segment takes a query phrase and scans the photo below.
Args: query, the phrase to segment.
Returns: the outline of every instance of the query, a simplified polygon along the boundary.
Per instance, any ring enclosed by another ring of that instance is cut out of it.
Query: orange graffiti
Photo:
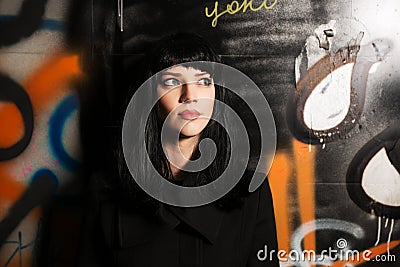
[[[52,57],[43,65],[34,72],[25,82],[23,86],[30,97],[35,115],[39,113],[43,107],[44,107],[53,99],[60,94],[61,90],[65,89],[74,77],[81,74],[79,63],[79,57],[76,55],[59,54]]]
[[[273,196],[278,238],[279,248],[286,251],[290,251],[290,239],[292,228],[291,218],[289,209],[290,205],[290,201],[295,201],[288,198],[289,194],[288,191],[290,184],[290,179],[296,176],[297,185],[296,183],[299,214],[302,224],[316,220],[314,215],[315,203],[314,180],[315,175],[314,171],[315,167],[315,151],[309,152],[309,146],[296,140],[293,140],[292,152],[294,159],[289,153],[281,152],[277,152],[271,169],[269,173],[269,179]],[[308,250],[316,250],[316,242],[315,231],[304,236],[304,248]]]
[[[308,144],[305,144],[294,139],[293,144],[293,151],[295,160],[297,183],[297,193],[300,217],[302,224],[316,220],[314,212],[315,202],[314,189],[315,181],[314,177],[315,163],[315,150],[309,152]],[[304,237],[304,248],[307,250],[316,250],[315,232],[312,232]]]
[[[6,200],[9,202],[14,202],[20,197],[23,192],[24,188],[24,185],[19,182],[15,181],[9,174],[7,170],[9,169],[8,167],[10,166],[9,162],[0,162],[0,193],[1,199]],[[4,216],[2,206],[0,209],[0,218]]]
[[[273,197],[274,208],[278,237],[278,243],[279,249],[289,251],[290,245],[290,228],[291,222],[287,219],[291,217],[289,213],[287,202],[288,202],[288,184],[291,177],[292,172],[292,168],[289,162],[288,156],[284,153],[277,153],[275,157],[270,171],[268,177],[270,184]]]
[[[24,131],[24,125],[22,117],[17,107],[14,103],[4,102],[0,102],[0,125],[2,125],[0,133],[0,148],[5,148],[13,146],[16,143],[23,137]]]
[[[79,65],[79,59],[77,55],[58,54],[52,57],[44,64],[40,67],[28,78],[23,86],[30,97],[35,115],[39,115],[42,110],[52,100],[58,96],[63,89],[67,88],[69,82],[74,78],[81,73]],[[3,103],[0,107],[0,125],[7,125],[7,130],[0,133],[0,147],[6,147],[11,145],[20,139],[23,133],[24,127],[20,112],[14,104]],[[1,199],[11,203],[15,202],[20,197],[24,190],[25,185],[19,182],[9,175],[13,160],[5,162],[0,162],[0,193]],[[0,208],[0,213],[4,212]]]

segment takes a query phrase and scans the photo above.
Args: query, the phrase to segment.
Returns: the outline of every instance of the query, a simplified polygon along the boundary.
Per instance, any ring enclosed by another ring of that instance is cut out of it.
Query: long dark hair
[[[147,53],[147,72],[148,78],[163,70],[176,65],[182,65],[186,67],[192,67],[208,73],[216,80],[218,80],[218,71],[215,69],[211,69],[206,65],[190,64],[195,61],[220,62],[219,57],[204,38],[193,34],[187,34],[182,33],[167,36],[159,40]],[[205,138],[209,138],[213,140],[217,148],[217,152],[216,156],[210,165],[202,171],[196,172],[188,172],[182,171],[184,174],[183,186],[200,186],[211,182],[218,178],[224,171],[229,162],[231,149],[229,136],[223,126],[226,121],[225,113],[223,107],[217,105],[214,108],[212,117],[217,119],[221,124],[211,119],[200,135],[199,141]],[[153,107],[147,119],[138,113],[139,120],[146,120],[137,123],[145,125],[145,131],[146,151],[133,151],[136,161],[132,163],[137,167],[138,171],[135,175],[144,179],[151,179],[151,177],[145,177],[149,167],[140,160],[148,155],[154,168],[166,179],[172,179],[172,174],[169,162],[164,153],[161,143],[161,126],[158,116],[156,107]],[[117,160],[119,183],[120,190],[122,190],[124,197],[134,201],[135,206],[157,206],[156,201],[146,194],[136,183],[128,169],[121,148],[121,141],[117,149]],[[241,197],[245,191],[236,188],[218,201],[219,207],[233,208],[242,203]],[[219,82],[215,84],[215,99],[223,102],[227,105],[230,105],[230,97],[227,91]],[[195,149],[191,159],[197,159],[200,155],[199,150]],[[156,96],[156,89],[149,93],[149,102]],[[140,113],[140,110],[135,111]]]

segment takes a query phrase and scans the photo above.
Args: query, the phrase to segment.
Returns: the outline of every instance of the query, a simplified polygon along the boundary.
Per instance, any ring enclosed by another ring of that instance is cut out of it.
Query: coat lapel
[[[159,221],[154,217],[148,217],[142,214],[137,213],[118,208],[118,227],[119,243],[121,247],[127,247],[141,244],[154,239],[160,234],[160,232],[176,228],[181,223],[185,224],[193,229],[211,243],[215,243],[218,237],[222,222],[224,212],[217,208],[215,204],[210,204],[198,207],[190,208],[184,208],[160,204],[160,208],[158,212]]]
[[[216,242],[221,226],[224,213],[213,204],[208,204],[203,206],[190,208],[185,208],[169,206],[168,209],[170,209],[172,213],[184,223],[191,227],[208,240],[209,242],[214,243]]]

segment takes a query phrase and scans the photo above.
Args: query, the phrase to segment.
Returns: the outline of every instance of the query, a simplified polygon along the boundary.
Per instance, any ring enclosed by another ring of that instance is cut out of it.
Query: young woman
[[[151,179],[147,174],[147,166],[142,160],[147,154],[158,173],[169,182],[186,187],[202,186],[216,180],[224,171],[230,159],[230,138],[222,126],[225,119],[225,110],[219,105],[215,105],[215,101],[221,101],[229,105],[229,99],[227,90],[213,82],[218,74],[216,69],[207,65],[198,65],[194,61],[219,62],[218,56],[203,38],[190,34],[176,34],[161,39],[149,53],[148,66],[149,77],[155,75],[153,86],[148,94],[150,99],[158,98],[157,103],[146,118],[140,118],[140,110],[136,110],[140,119],[145,120],[146,146],[145,151],[134,151],[137,161],[130,163],[132,167],[129,172],[121,149],[118,149],[118,170],[107,175],[108,180],[94,175],[93,188],[94,194],[84,227],[82,245],[80,253],[80,266],[230,266],[280,266],[276,257],[277,243],[274,215],[271,195],[267,180],[253,193],[248,192],[249,179],[253,176],[251,171],[246,171],[237,185],[227,194],[214,202],[196,207],[180,207],[159,202],[144,192],[132,177],[136,175],[143,179]],[[199,150],[199,142],[207,137],[214,141],[217,152],[211,163],[204,169],[194,172],[183,170],[189,161],[205,156],[208,152]],[[161,138],[163,128],[176,138]],[[116,183],[104,183],[111,178],[118,178]],[[269,252],[276,250],[265,257],[265,247]]]

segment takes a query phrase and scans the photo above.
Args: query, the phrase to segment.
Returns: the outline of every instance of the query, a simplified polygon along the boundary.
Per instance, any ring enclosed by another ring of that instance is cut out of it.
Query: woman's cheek
[[[169,113],[173,111],[176,106],[176,102],[175,98],[172,94],[172,92],[169,92],[161,97],[159,101],[159,103],[160,109],[163,115],[164,119]]]

